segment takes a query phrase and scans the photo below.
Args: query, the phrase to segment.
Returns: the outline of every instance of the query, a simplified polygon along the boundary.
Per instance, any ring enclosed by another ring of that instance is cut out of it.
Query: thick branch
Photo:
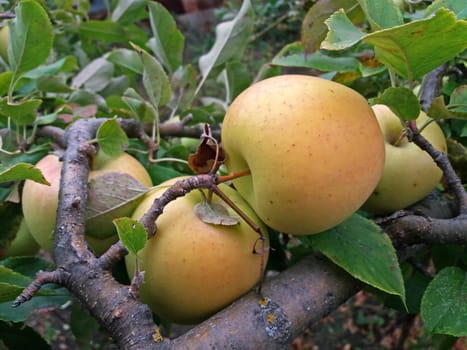
[[[327,315],[358,291],[359,283],[333,264],[325,260],[310,257],[301,261],[294,266],[268,281],[264,283],[262,296],[252,292],[190,331],[176,339],[171,344],[174,349],[256,349],[260,343],[262,349],[285,349],[294,338],[303,332],[303,330]]]

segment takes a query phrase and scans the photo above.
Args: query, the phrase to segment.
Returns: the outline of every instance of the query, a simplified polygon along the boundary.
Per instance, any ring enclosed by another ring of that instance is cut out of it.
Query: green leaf
[[[137,255],[138,251],[144,248],[147,240],[147,234],[142,224],[136,220],[128,218],[120,218],[113,220],[113,222],[117,229],[118,235],[120,239],[129,252]]]
[[[321,43],[326,36],[328,29],[324,22],[328,18],[336,11],[342,8],[349,16],[348,11],[355,11],[355,9],[359,10],[356,0],[321,0],[316,2],[310,7],[303,20],[301,28],[301,42],[303,49],[307,53],[312,53],[319,49]]]
[[[200,57],[199,61],[199,65],[202,77],[201,81],[198,85],[195,95],[198,93],[207,78],[213,69],[222,65],[231,59],[240,58],[249,40],[254,24],[250,0],[244,0],[239,11],[233,20],[221,23],[216,26],[216,38],[214,44],[208,53]]]
[[[15,10],[16,18],[10,24],[10,31],[8,53],[10,66],[16,77],[29,70],[35,68],[45,62],[51,52],[53,40],[53,29],[47,14],[39,2],[31,0],[21,0]]]
[[[50,350],[51,348],[45,340],[32,328],[23,324],[0,321],[0,338],[5,346],[10,350],[34,349],[37,350]]]
[[[119,66],[138,74],[143,74],[143,66],[142,62],[138,53],[132,50],[120,48],[121,49],[116,49],[111,51],[106,57],[107,60],[117,66]]]
[[[427,111],[427,115],[432,118],[435,119],[443,119],[456,118],[455,114],[450,111],[445,104],[443,96],[439,96],[432,100],[432,101],[430,106]]]
[[[316,235],[304,236],[304,238],[310,241],[313,247],[319,249],[322,253],[339,266],[356,278],[370,285],[387,293],[400,296],[405,305],[405,292],[403,279],[394,248],[388,236],[381,231],[380,227],[369,220],[359,215],[354,214],[347,220],[335,227],[322,233]]]
[[[115,119],[110,119],[102,123],[98,129],[96,135],[97,141],[99,145],[103,152],[110,156],[115,158],[122,154],[128,146],[129,142],[128,138],[126,134]]]
[[[275,65],[291,67],[305,67],[327,72],[335,71],[340,72],[352,72],[357,73],[359,69],[360,63],[355,57],[332,57],[327,55],[320,51],[310,54],[305,54],[300,43],[292,43],[285,46],[273,59],[271,63]]]
[[[401,87],[397,88],[390,87],[385,90],[382,95],[374,99],[375,103],[387,105],[402,121],[416,120],[420,113],[420,105],[418,99],[413,92],[409,89]]]
[[[450,97],[449,105],[446,107],[459,118],[467,118],[467,85],[461,85],[456,88],[452,93]]]
[[[439,272],[428,286],[422,300],[421,307],[421,316],[424,322],[424,326],[429,332],[457,336],[467,336],[467,272],[458,267],[447,267]]]
[[[86,309],[79,303],[73,303],[71,308],[70,325],[71,329],[80,349],[89,349],[95,337],[100,331],[99,324],[96,318],[92,317]]]
[[[0,261],[0,265],[12,270],[23,275],[27,277],[34,278],[37,272],[41,270],[47,270],[52,268],[53,264],[50,262],[41,258],[29,256],[17,256],[15,257],[10,257],[6,259]]]
[[[59,308],[70,301],[70,297],[67,293],[66,289],[63,288],[59,289],[57,287],[56,292],[57,295],[41,296],[37,295],[27,302],[16,308],[13,308],[12,305],[13,300],[2,303],[0,303],[0,320],[15,322],[23,322],[29,318],[33,312],[38,309],[55,306]]]
[[[393,0],[380,0],[376,1],[372,0],[358,0],[359,3],[372,27],[376,29],[385,29],[404,24],[403,20],[402,15],[399,9]]]
[[[8,101],[8,97],[5,97],[0,100],[0,114],[6,117],[10,117],[14,123],[21,126],[26,125],[30,125],[34,123],[37,114],[37,110],[42,103],[42,100],[38,99],[30,99],[24,100],[17,102],[12,102]]]
[[[9,71],[5,71],[7,72],[1,72],[0,75],[0,96],[3,96],[7,94],[8,92],[9,86],[12,80],[13,76],[13,72]]]
[[[61,73],[70,72],[70,71],[78,69],[78,63],[76,58],[72,56],[66,56],[49,65],[43,65],[38,67],[23,74],[22,78],[34,79],[38,79],[41,77],[49,75],[55,75]]]
[[[113,75],[114,71],[114,66],[112,63],[101,57],[92,61],[87,65],[73,78],[72,83],[72,88],[76,89],[81,87],[84,85],[85,88],[93,92],[98,92],[105,88],[108,84]]]
[[[143,198],[144,194],[148,192],[148,188],[131,176],[125,173],[117,172],[109,172],[92,179],[89,183],[89,194],[86,209],[86,233],[100,239],[109,237],[115,234],[114,226],[111,224],[112,220],[117,218],[131,215],[136,207]]]
[[[0,164],[0,183],[3,183],[11,181],[16,181],[29,179],[42,184],[47,185],[51,185],[43,175],[41,171],[32,164],[26,163],[17,163],[10,167],[6,167]]]
[[[147,18],[147,14],[145,11],[145,7],[147,4],[147,0],[121,0],[117,2],[116,7],[112,10],[111,20],[116,22],[125,23],[128,21],[131,23],[135,22],[139,16],[139,13],[142,12]]]
[[[135,45],[132,46],[139,54],[143,63],[143,85],[150,101],[154,108],[165,105],[169,102],[172,94],[170,83],[166,73],[160,63],[151,55],[146,51]]]
[[[155,163],[150,165],[148,169],[147,169],[152,179],[154,184],[158,184],[170,179],[174,178],[179,176],[186,175],[176,170],[171,167],[162,165]]]
[[[425,18],[430,16],[441,8],[447,8],[451,10],[451,11],[455,13],[458,19],[467,19],[467,3],[463,0],[435,0],[431,5],[426,8],[424,15]]]
[[[183,111],[189,108],[195,96],[194,93],[196,88],[197,78],[197,73],[193,67],[191,64],[184,66],[178,68],[173,74],[171,78],[171,85],[173,90],[177,92],[178,98],[171,100],[170,107],[175,111],[179,110]]]
[[[251,85],[251,79],[250,74],[246,66],[242,63],[238,61],[231,61],[226,63],[225,70],[222,75],[225,76],[225,85],[227,88],[227,94],[228,92],[227,101],[229,102],[233,101],[241,92]]]
[[[413,80],[429,72],[443,63],[453,58],[467,48],[467,41],[463,38],[467,37],[467,21],[457,20],[454,13],[446,9],[440,9],[432,18],[416,20],[406,24],[366,34],[355,27],[342,10],[336,12],[326,21],[329,31],[327,36],[320,47],[330,50],[340,50],[348,48],[362,40],[375,46],[376,57],[389,68],[404,77]]]
[[[329,50],[340,50],[348,48],[359,42],[365,35],[365,33],[355,26],[346,15],[343,9],[340,9],[327,19],[325,22],[329,30],[324,41],[321,44],[321,48]]]
[[[119,23],[108,20],[89,20],[87,21],[81,21],[79,28],[79,33],[83,40],[88,39],[93,41],[97,40],[109,43],[116,42],[127,42],[124,29],[122,27]]]
[[[37,79],[37,89],[42,92],[59,93],[69,93],[73,91],[73,89],[71,89],[66,81],[65,77],[53,76],[43,76]]]
[[[376,57],[384,64],[405,78],[412,80],[418,78],[434,69],[463,51],[467,48],[467,21],[456,20],[454,13],[445,9],[440,9],[434,16],[428,19],[417,20],[407,24],[373,33],[364,37],[364,41],[375,46]]]
[[[162,5],[157,2],[150,1],[152,2],[148,2],[149,14],[149,18],[153,35],[153,38],[150,39],[148,45],[159,60],[169,72],[174,72],[181,66],[184,46],[184,36],[177,28],[175,20],[167,9]]]
[[[122,98],[123,101],[130,110],[133,117],[134,118],[142,122],[152,122],[158,118],[158,111],[153,105],[146,101],[133,89],[129,87],[125,92]]]

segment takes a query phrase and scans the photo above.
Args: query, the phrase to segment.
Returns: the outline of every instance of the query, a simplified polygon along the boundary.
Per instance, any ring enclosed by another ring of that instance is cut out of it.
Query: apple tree
[[[109,2],[103,18],[90,17],[90,3],[24,0],[2,2],[0,38],[0,218],[0,344],[12,349],[32,347],[49,348],[46,339],[24,324],[35,310],[50,306],[72,308],[72,330],[82,346],[87,348],[96,332],[109,334],[115,344],[122,349],[211,348],[255,348],[280,349],[362,289],[370,290],[385,307],[421,316],[426,332],[449,344],[467,335],[467,197],[465,191],[467,92],[466,88],[467,6],[463,0],[412,1],[326,0],[299,3],[268,23],[263,23],[270,8],[249,0],[222,8],[209,48],[191,58],[200,45],[188,45],[189,30],[180,30],[180,23],[158,2],[143,0]],[[291,17],[301,24],[283,46],[259,57],[254,45],[267,43],[268,33]],[[190,323],[192,328],[174,338],[166,335],[172,323]],[[235,131],[231,119],[238,117],[241,103],[250,114]],[[317,160],[310,155],[334,146],[334,151]],[[257,87],[273,81],[267,93]],[[320,226],[319,221],[329,217],[332,224]],[[278,206],[272,213],[263,208],[274,204]],[[287,85],[298,76],[299,85]],[[368,147],[356,147],[358,138]],[[368,113],[369,119],[361,119],[360,112]],[[243,97],[254,90],[253,99]],[[358,165],[352,157],[366,161]],[[342,207],[349,211],[337,216]]]

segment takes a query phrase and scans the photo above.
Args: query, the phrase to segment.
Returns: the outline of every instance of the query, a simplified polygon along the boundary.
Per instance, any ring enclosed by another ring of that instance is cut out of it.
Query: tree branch
[[[291,341],[308,327],[330,313],[358,291],[360,284],[342,270],[327,260],[309,256],[298,263],[272,279],[264,283],[262,297],[253,291],[201,324],[174,340],[171,345],[176,349],[221,349],[225,348],[246,349],[254,349],[260,344],[263,349],[283,349],[289,345]]]

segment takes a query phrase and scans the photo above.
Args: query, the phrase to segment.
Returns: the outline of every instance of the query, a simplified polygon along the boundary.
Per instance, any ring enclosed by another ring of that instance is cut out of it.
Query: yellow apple
[[[5,257],[16,256],[20,256],[35,255],[39,251],[40,247],[32,236],[23,218],[19,226],[16,236],[11,243],[11,245],[7,248],[5,253]]]
[[[204,199],[199,191],[195,190],[169,203],[156,221],[158,229],[156,235],[148,240],[144,249],[137,253],[140,258],[140,269],[145,272],[140,294],[142,301],[148,304],[155,314],[168,321],[184,324],[191,324],[200,322],[226,306],[247,292],[257,284],[261,274],[262,261],[266,263],[268,256],[267,250],[262,254],[253,254],[254,249],[261,248],[258,234],[241,219],[234,227],[204,223],[194,212],[194,207]],[[143,200],[134,213],[133,218],[139,220],[150,207],[155,199],[161,196],[168,186],[181,178],[175,178],[165,182]],[[251,218],[267,234],[263,225],[248,205],[236,191],[226,185],[220,185],[221,190]],[[130,253],[126,258],[127,269],[131,277],[134,273],[136,257]],[[231,216],[238,217],[232,209],[215,196],[212,203],[221,203]]]
[[[30,231],[32,235],[41,247],[50,252],[52,251],[53,243],[53,233],[55,225],[62,164],[57,156],[50,154],[39,161],[36,165],[42,172],[45,178],[50,182],[50,186],[45,185],[29,180],[25,181],[22,197],[22,204],[23,214]],[[89,178],[94,179],[101,175],[112,172],[123,173],[130,175],[144,186],[151,187],[152,183],[151,179],[146,170],[140,162],[125,152],[119,158],[110,158],[103,153],[99,152],[92,165]],[[90,245],[98,255],[102,254],[109,246],[117,241],[117,236],[115,231],[109,232],[105,228],[102,232],[100,227],[92,227],[90,230],[87,226],[86,239]],[[131,213],[125,213],[125,215],[131,215]],[[111,225],[111,219],[108,224]]]
[[[442,176],[442,172],[429,155],[415,144],[408,141],[407,137],[402,137],[403,127],[399,118],[385,105],[373,105],[373,109],[385,138],[386,158],[383,175],[375,190],[363,207],[363,209],[376,214],[387,214],[404,208],[422,199],[431,192],[439,182]],[[437,123],[433,122],[422,131],[422,135],[439,151],[446,152],[447,148],[445,136]],[[425,113],[421,112],[415,123],[419,128],[426,123],[429,119]]]
[[[252,174],[233,180],[235,187],[252,207],[265,224],[281,232],[297,235],[319,233],[340,223],[357,210],[367,199],[380,179],[384,163],[384,140],[373,112],[364,97],[350,88],[334,82],[315,77],[298,75],[284,75],[267,79],[253,85],[241,93],[233,102],[227,112],[222,127],[222,145],[227,154],[226,167],[232,173],[249,169]]]
[[[9,28],[8,25],[4,25],[4,26],[0,28],[0,55],[5,62],[7,63],[9,62],[7,49],[8,49],[9,32]]]

